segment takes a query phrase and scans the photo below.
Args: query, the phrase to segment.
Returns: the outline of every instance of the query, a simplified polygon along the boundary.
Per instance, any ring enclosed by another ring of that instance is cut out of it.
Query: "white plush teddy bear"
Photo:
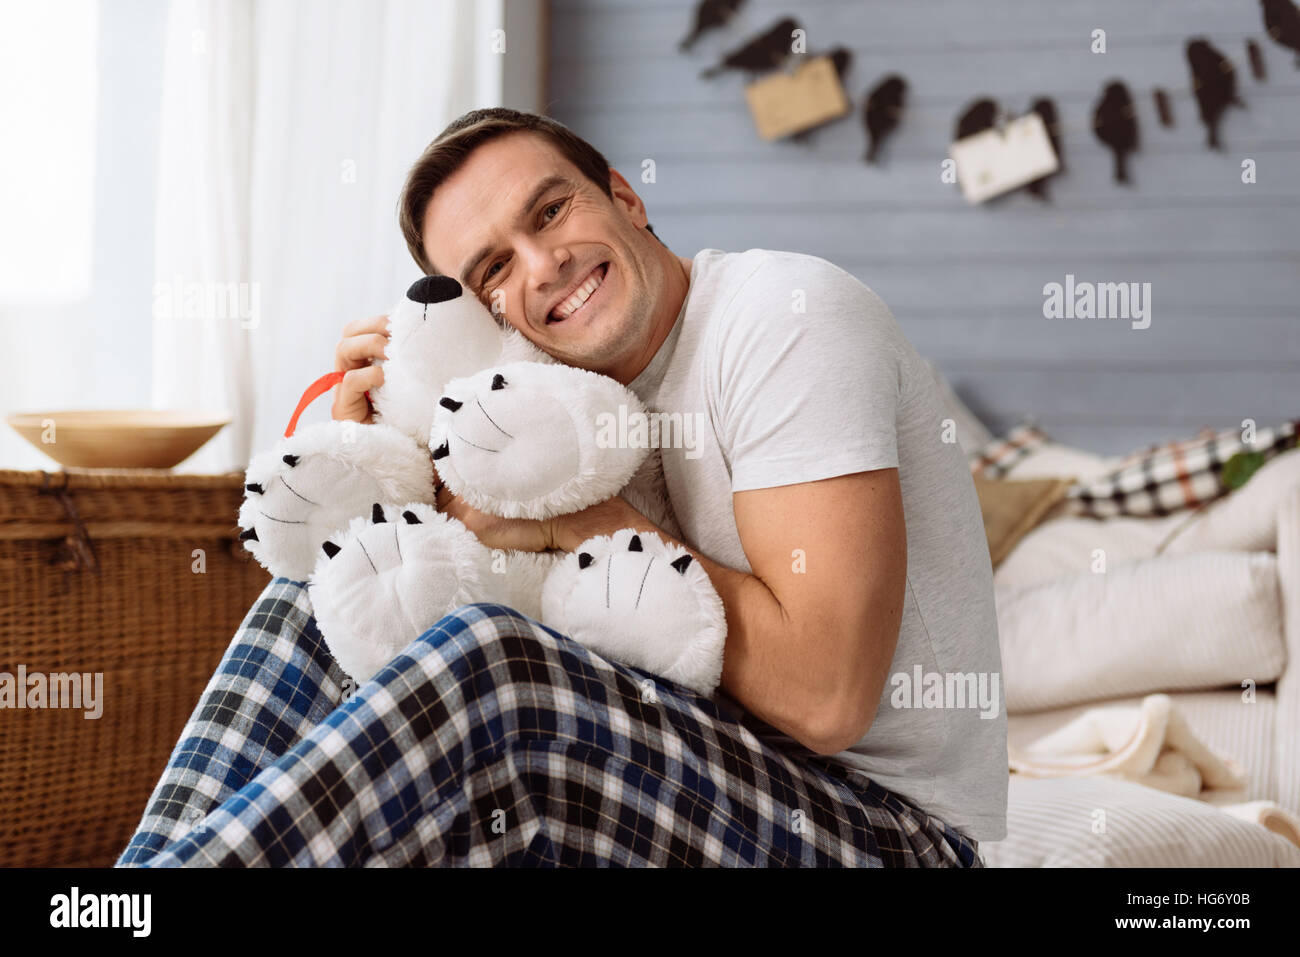
[[[341,668],[363,683],[440,618],[467,602],[495,602],[515,608],[601,654],[709,695],[719,684],[726,630],[722,603],[703,568],[689,554],[655,536],[628,529],[590,539],[572,554],[493,551],[461,523],[434,510],[434,469],[450,491],[478,510],[509,518],[543,519],[580,510],[619,494],[668,534],[680,535],[666,499],[657,451],[601,440],[599,423],[646,413],[635,394],[610,378],[556,363],[513,330],[502,331],[485,307],[449,276],[427,276],[416,282],[391,313],[383,386],[373,393],[376,425],[329,421],[294,432],[297,412],[281,444],[251,461],[239,520],[245,545],[273,575],[306,581],[318,626]],[[317,394],[337,379],[333,375],[318,382]]]

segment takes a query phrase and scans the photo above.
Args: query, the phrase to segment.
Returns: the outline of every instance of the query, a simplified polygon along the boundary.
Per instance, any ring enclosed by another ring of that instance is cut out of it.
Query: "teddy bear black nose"
[[[440,406],[447,409],[452,412],[456,412],[462,405],[462,403],[447,396],[442,396],[439,401]]]
[[[462,288],[459,282],[453,277],[441,275],[430,275],[423,277],[412,284],[407,292],[408,298],[414,302],[426,305],[444,302],[458,298],[462,293]]]

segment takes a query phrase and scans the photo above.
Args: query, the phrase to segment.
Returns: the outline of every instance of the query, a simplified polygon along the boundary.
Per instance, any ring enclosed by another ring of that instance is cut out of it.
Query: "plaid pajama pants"
[[[816,756],[779,749],[762,739],[776,731],[720,697],[705,698],[670,682],[597,657],[575,642],[505,607],[468,604],[435,624],[365,685],[352,689],[317,632],[303,585],[277,578],[251,610],[192,714],[118,866],[433,866],[437,865],[690,866],[983,866],[976,842],[859,774]]]

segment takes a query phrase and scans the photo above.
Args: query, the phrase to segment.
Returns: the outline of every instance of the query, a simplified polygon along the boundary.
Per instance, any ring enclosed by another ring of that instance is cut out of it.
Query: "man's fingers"
[[[349,370],[345,374],[339,389],[363,397],[365,392],[377,388],[383,384],[384,378],[383,367],[371,365]]]
[[[372,360],[385,358],[385,350],[389,339],[380,333],[368,333],[348,337],[341,340],[336,347],[336,371],[343,371],[368,365]]]
[[[372,417],[372,411],[365,392],[374,389],[383,383],[383,368],[378,366],[366,366],[346,372],[341,383],[335,390],[330,416],[335,420],[349,420],[368,423]]]
[[[345,325],[342,332],[342,337],[346,338],[369,333],[388,334],[388,319],[387,315],[381,315],[359,320],[353,320]]]

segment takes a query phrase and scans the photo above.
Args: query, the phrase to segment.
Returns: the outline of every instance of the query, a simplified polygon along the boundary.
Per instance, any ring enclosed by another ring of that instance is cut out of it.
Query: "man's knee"
[[[571,639],[555,635],[512,608],[493,603],[476,603],[460,606],[420,637],[420,642],[432,645],[467,701],[494,694],[501,710],[529,711],[553,729],[553,724],[535,713],[556,710],[556,691],[568,694],[584,694],[593,679],[589,655]]]

